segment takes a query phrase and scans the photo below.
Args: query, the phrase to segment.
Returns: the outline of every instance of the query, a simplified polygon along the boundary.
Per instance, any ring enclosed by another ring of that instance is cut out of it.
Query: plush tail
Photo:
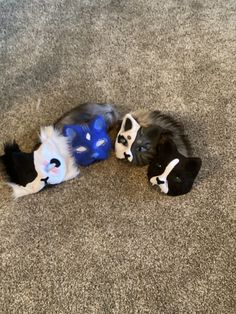
[[[109,104],[87,103],[78,106],[67,112],[55,122],[55,127],[59,129],[62,129],[64,125],[77,124],[81,124],[90,122],[94,117],[98,115],[103,116],[105,120],[107,125],[107,129],[110,130],[117,122],[119,118],[119,115],[117,111],[113,105]]]

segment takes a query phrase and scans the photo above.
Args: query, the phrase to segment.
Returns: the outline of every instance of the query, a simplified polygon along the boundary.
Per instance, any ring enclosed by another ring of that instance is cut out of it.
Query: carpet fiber
[[[5,185],[6,179],[1,166],[0,205],[1,281],[1,313],[158,313],[235,313],[236,309],[235,195],[236,97],[235,93],[236,61],[236,0],[162,0],[70,0],[2,0],[0,4],[0,45],[1,53],[0,68],[0,137],[2,142],[16,138],[24,151],[30,151],[36,142],[40,126],[50,124],[64,112],[82,102],[91,101],[115,103],[124,112],[139,109],[158,109],[183,122],[194,148],[194,155],[202,157],[203,165],[193,189],[188,195],[174,198],[162,195],[147,183],[146,168],[139,168],[115,159],[114,152],[109,160],[81,169],[81,175],[73,180],[16,201],[11,200],[11,190]]]

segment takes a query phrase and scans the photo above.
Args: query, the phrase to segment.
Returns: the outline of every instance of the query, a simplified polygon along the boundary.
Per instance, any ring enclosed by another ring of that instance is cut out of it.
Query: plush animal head
[[[125,159],[132,163],[136,165],[143,166],[147,164],[152,160],[156,153],[156,146],[160,136],[162,130],[159,126],[152,125],[148,127],[143,127],[135,120],[131,114],[127,114],[124,118],[122,122],[121,127],[116,139],[115,146],[116,157],[119,159]]]
[[[11,180],[9,184],[13,189],[13,194],[15,198],[38,192],[47,185],[57,184],[70,179],[78,175],[79,171],[74,164],[74,160],[70,153],[69,147],[66,138],[58,133],[52,126],[41,128],[41,136],[40,134],[41,144],[38,149],[31,153],[25,153],[21,151],[19,147],[15,142],[12,144],[6,144],[4,148],[5,154],[1,157],[6,168],[6,170]]]
[[[106,130],[107,128],[104,118],[101,116],[96,116],[89,124],[75,125],[65,125],[63,129],[63,133],[68,139],[72,148],[72,153],[75,159],[78,164],[83,166],[87,166],[98,160],[103,160],[108,159],[111,148],[111,142]]]
[[[161,191],[166,194],[173,196],[176,196],[188,193],[191,189],[195,179],[201,167],[201,163],[202,163],[200,158],[186,157],[179,153],[177,149],[175,144],[171,140],[167,140],[159,143],[157,147],[156,157],[154,159],[151,163],[148,169],[148,178],[152,185],[156,185],[160,187]]]

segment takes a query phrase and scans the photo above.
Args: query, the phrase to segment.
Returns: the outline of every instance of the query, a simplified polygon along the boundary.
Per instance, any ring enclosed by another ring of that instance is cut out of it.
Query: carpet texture
[[[175,198],[162,195],[147,183],[146,168],[138,168],[115,159],[114,152],[109,160],[81,169],[81,175],[73,180],[16,201],[11,200],[11,190],[5,185],[6,179],[1,166],[0,204],[1,284],[1,313],[218,313],[235,313],[236,278],[235,225],[236,186],[235,182],[236,94],[236,5],[235,0],[162,0],[70,0],[1,0],[0,5],[0,45],[1,53],[0,68],[0,143],[15,138],[25,151],[30,151],[36,142],[40,126],[50,124],[64,112],[82,102],[91,101],[116,103],[125,112],[141,108],[162,110],[183,122],[194,148],[194,155],[202,157],[203,165],[191,194]]]

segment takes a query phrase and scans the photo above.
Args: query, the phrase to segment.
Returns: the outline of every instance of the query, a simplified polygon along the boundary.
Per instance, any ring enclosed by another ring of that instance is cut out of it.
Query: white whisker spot
[[[91,140],[91,136],[90,133],[88,133],[86,134],[86,138],[89,142]]]
[[[76,151],[79,152],[84,152],[88,149],[87,148],[83,146],[80,146],[76,148]]]
[[[103,139],[101,139],[97,141],[96,146],[99,147],[105,144],[105,140]]]

